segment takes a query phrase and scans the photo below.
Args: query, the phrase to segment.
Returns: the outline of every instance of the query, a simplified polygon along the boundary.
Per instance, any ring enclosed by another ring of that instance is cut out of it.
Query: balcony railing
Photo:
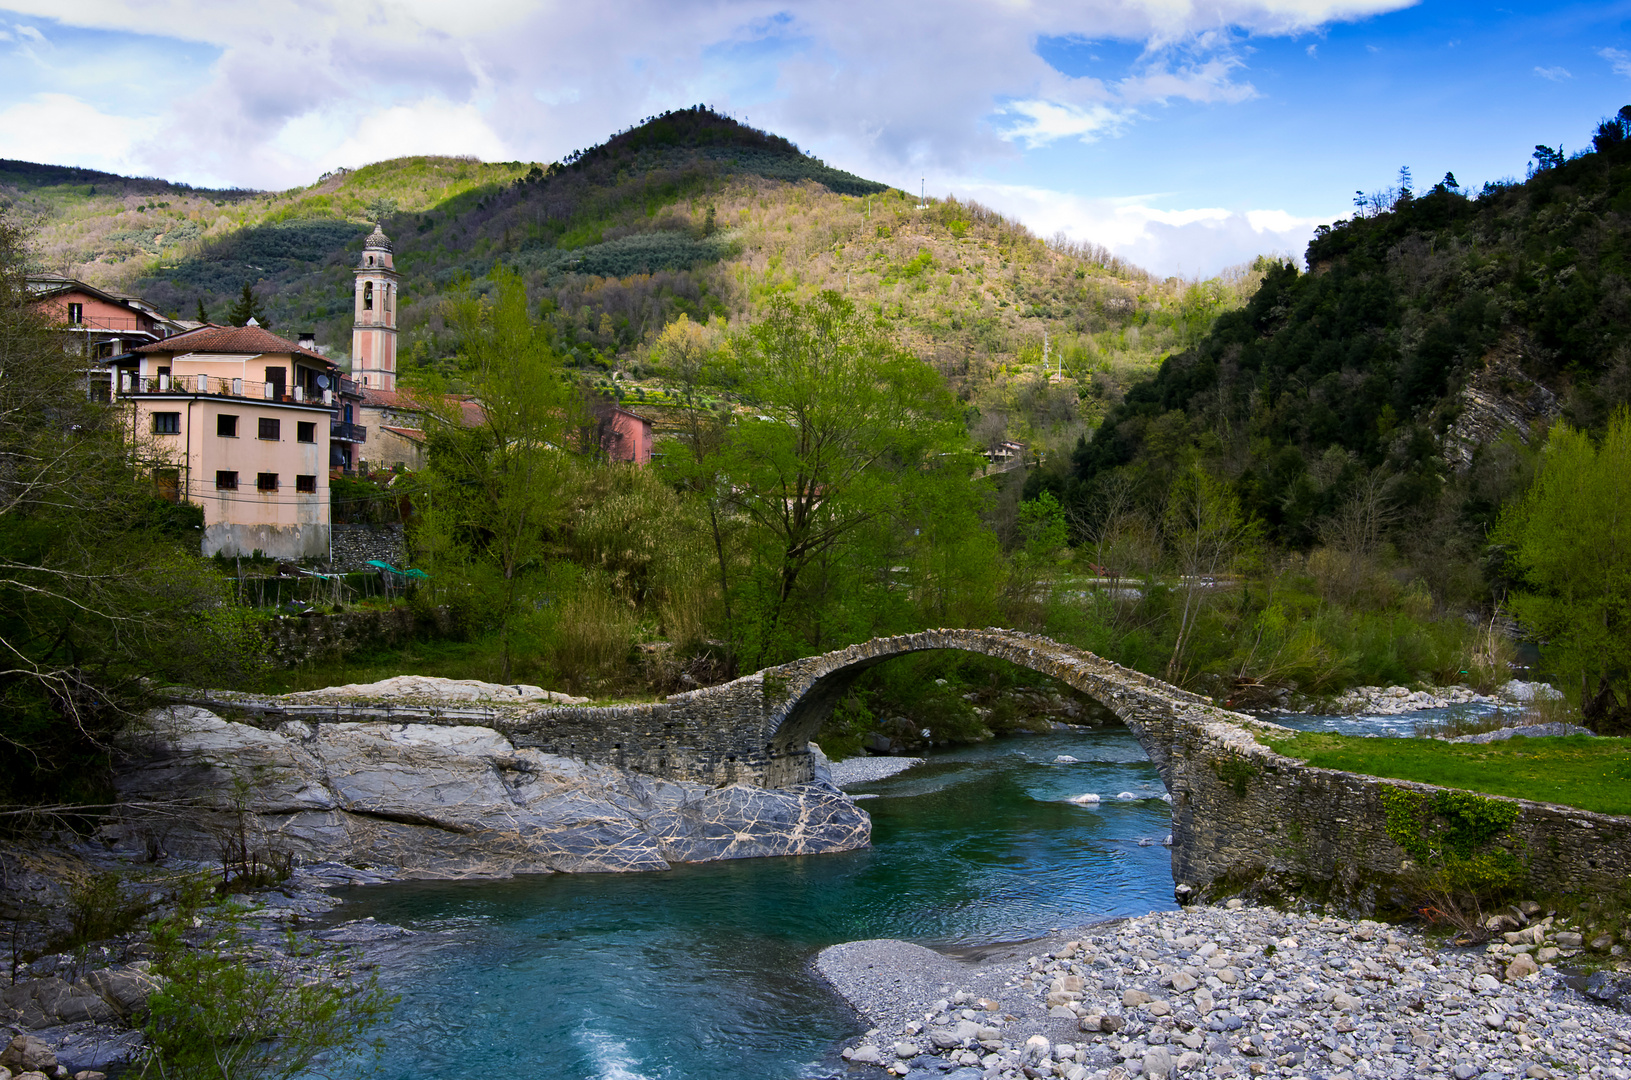
[[[331,441],[335,441],[362,444],[366,439],[366,426],[335,420],[330,423]]]
[[[279,402],[335,406],[335,390],[326,390],[309,392],[298,386],[290,387],[285,384],[197,374],[149,377],[132,376],[129,372],[120,374],[118,392],[121,396],[160,393],[200,394]]]
[[[124,331],[145,333],[150,336],[163,337],[165,332],[155,325],[153,321],[136,316],[107,316],[85,315],[76,321],[65,319],[61,324],[62,328],[79,331]]]

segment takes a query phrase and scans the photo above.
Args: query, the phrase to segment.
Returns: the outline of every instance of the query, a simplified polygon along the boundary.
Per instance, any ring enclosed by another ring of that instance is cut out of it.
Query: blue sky
[[[833,164],[908,188],[974,198],[1017,216],[1038,232],[1099,242],[1161,273],[1208,274],[1262,252],[1300,253],[1314,225],[1349,213],[1354,190],[1384,187],[1408,164],[1421,186],[1452,170],[1464,186],[1522,174],[1535,143],[1581,149],[1597,119],[1631,102],[1631,3],[1485,5],[1424,0],[951,0],[882,3],[620,0],[591,4],[518,0],[260,0],[254,5],[178,0],[0,0],[0,156],[94,167],[201,184],[277,188],[309,183],[326,170],[409,153],[469,153],[489,159],[553,160],[655,111],[703,101],[784,135]]]

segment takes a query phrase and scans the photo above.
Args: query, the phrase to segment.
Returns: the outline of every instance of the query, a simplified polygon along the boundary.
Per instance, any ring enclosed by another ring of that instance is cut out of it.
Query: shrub
[[[371,1050],[375,1059],[383,1049],[383,1040],[363,1041],[367,1031],[387,1016],[398,999],[386,994],[372,973],[358,984],[348,981],[337,960],[320,978],[309,980],[302,974],[250,963],[244,956],[248,944],[241,927],[242,910],[230,906],[212,913],[219,920],[207,939],[196,948],[186,940],[208,892],[208,880],[196,879],[183,889],[175,913],[153,926],[153,973],[165,983],[148,1001],[149,1017],[144,1028],[147,1044],[140,1075],[165,1080],[286,1080],[306,1073],[318,1058],[329,1053],[355,1054]]]

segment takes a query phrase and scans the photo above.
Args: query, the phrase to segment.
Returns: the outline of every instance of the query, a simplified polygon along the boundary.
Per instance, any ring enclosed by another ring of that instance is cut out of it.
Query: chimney
[[[312,331],[303,331],[298,335],[297,342],[300,347],[308,350],[315,351],[315,333]]]

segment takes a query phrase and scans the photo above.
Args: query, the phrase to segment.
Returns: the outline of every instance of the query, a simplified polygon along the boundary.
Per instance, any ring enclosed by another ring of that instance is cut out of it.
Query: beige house
[[[310,348],[285,340],[252,323],[242,328],[208,325],[144,346],[112,359],[114,399],[129,409],[130,431],[152,446],[155,458],[167,463],[154,468],[155,481],[169,497],[202,505],[206,519],[202,554],[247,555],[257,550],[281,559],[328,558],[331,526],[328,476],[331,468],[348,469],[353,449],[367,433],[351,420],[358,396],[333,362]]]

